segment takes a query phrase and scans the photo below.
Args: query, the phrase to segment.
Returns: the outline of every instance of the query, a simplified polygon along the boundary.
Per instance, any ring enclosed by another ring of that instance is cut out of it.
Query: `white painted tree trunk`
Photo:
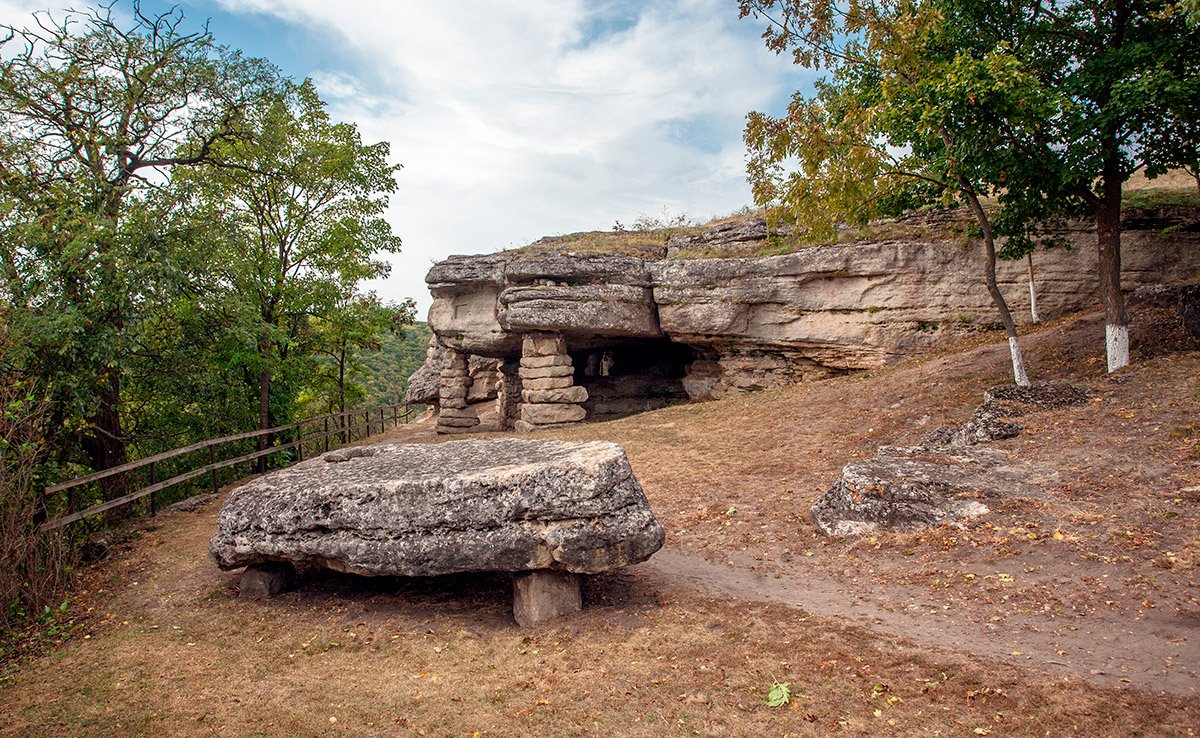
[[[1030,384],[1023,361],[1022,353],[1017,338],[1010,336],[1008,339],[1015,383],[1019,386],[1029,386]]]
[[[1113,372],[1124,367],[1129,364],[1129,342],[1128,327],[1106,324],[1106,351],[1108,362],[1108,371]]]
[[[1032,323],[1036,324],[1040,322],[1040,318],[1037,305],[1037,299],[1032,258],[1032,254],[1027,254],[1028,274],[1029,280],[1030,305],[1031,319]]]

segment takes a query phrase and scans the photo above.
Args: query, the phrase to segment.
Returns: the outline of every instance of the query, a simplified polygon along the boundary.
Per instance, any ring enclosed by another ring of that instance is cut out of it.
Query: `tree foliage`
[[[831,2],[820,0],[741,0],[742,14],[767,19],[766,44],[778,52],[791,49],[797,63],[829,69],[812,98],[797,94],[783,117],[751,113],[745,136],[750,149],[749,173],[756,198],[761,204],[782,204],[808,225],[813,238],[831,237],[840,221],[860,222],[898,207],[957,199],[975,211],[985,242],[1007,236],[1000,245],[1008,257],[1027,253],[1047,235],[1039,229],[1050,217],[1085,214],[1096,219],[1101,284],[1111,335],[1122,335],[1126,321],[1119,284],[1121,183],[1142,167],[1151,177],[1171,167],[1196,166],[1199,45],[1180,2],[1109,0],[922,0]],[[1007,311],[990,278],[989,287],[1003,315]],[[998,208],[984,211],[982,199],[993,198]],[[1110,355],[1110,369],[1122,362]]]
[[[379,344],[369,333],[410,317],[408,305],[390,306],[356,292],[361,281],[387,273],[374,255],[400,246],[383,215],[398,167],[388,162],[388,144],[365,145],[354,125],[331,120],[311,83],[292,84],[271,65],[219,46],[205,28],[190,30],[178,9],[150,16],[135,2],[34,17],[28,28],[9,28],[0,58],[0,322],[16,339],[0,347],[0,368],[46,389],[53,442],[50,457],[68,477],[190,442],[292,419],[302,393],[323,392],[330,345],[342,341],[350,376],[343,388],[357,385],[360,355]],[[352,327],[352,313],[365,303],[374,306],[371,321]],[[120,493],[120,479],[114,477],[105,495]]]
[[[129,439],[120,421],[123,383],[128,358],[138,350],[130,327],[138,321],[160,272],[169,266],[156,240],[137,228],[148,191],[162,183],[164,169],[209,163],[217,146],[240,135],[243,114],[254,108],[273,75],[272,68],[215,45],[208,31],[186,32],[178,11],[148,16],[134,3],[132,20],[121,22],[111,6],[69,12],[61,17],[39,14],[28,28],[9,28],[0,48],[0,180],[4,204],[0,216],[0,261],[4,279],[0,291],[14,308],[8,319],[22,336],[20,361],[45,382],[53,398],[54,422],[82,443],[92,467],[103,468],[125,461]]]

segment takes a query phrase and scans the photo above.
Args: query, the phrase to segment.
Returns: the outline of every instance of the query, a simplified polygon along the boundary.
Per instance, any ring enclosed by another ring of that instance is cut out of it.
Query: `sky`
[[[415,298],[422,318],[431,301],[423,279],[431,264],[452,254],[486,253],[525,245],[540,237],[630,224],[642,214],[708,220],[751,204],[741,132],[748,111],[782,112],[793,90],[809,88],[815,75],[768,51],[761,42],[762,22],[738,17],[736,0],[460,0],[454,3],[381,0],[184,0],[177,3],[190,25],[208,22],[217,42],[269,60],[295,79],[312,78],[334,118],[357,123],[365,142],[389,141],[393,161],[402,165],[387,217],[404,244],[401,253],[387,256],[392,268],[390,278],[367,285],[387,301]],[[46,0],[0,0],[0,23],[24,26],[31,12],[55,7]],[[158,0],[143,0],[148,12],[172,6]]]

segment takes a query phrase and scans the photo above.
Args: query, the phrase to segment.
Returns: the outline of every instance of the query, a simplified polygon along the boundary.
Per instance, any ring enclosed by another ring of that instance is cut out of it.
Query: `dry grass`
[[[1200,722],[1196,700],[1099,686],[1084,679],[933,648],[787,607],[719,596],[633,570],[592,578],[585,587],[585,611],[530,631],[512,625],[504,576],[366,580],[333,574],[268,602],[236,599],[236,576],[220,573],[204,554],[216,511],[212,504],[201,512],[164,515],[114,558],[90,572],[78,603],[90,611],[72,643],[25,664],[0,687],[1,736],[528,735],[1185,736]],[[1135,367],[1114,383],[1103,376],[1097,320],[1054,322],[1025,341],[1032,375],[1074,381],[1092,388],[1099,401],[1052,416],[1028,417],[1030,432],[1002,447],[1034,464],[1063,459],[1063,487],[1052,506],[1013,505],[969,531],[944,530],[841,542],[818,538],[806,510],[846,461],[871,454],[878,444],[915,440],[939,425],[966,419],[985,387],[1006,379],[1006,348],[980,337],[970,346],[865,374],[559,431],[551,437],[615,439],[623,444],[668,534],[668,546],[775,575],[847,580],[873,571],[864,582],[901,604],[914,591],[931,604],[953,603],[955,617],[983,620],[1040,614],[1044,604],[1071,610],[1072,622],[1104,628],[1140,628],[1141,600],[1155,599],[1158,613],[1196,611],[1195,553],[1200,545],[1200,519],[1193,507],[1175,505],[1165,490],[1200,476],[1189,429],[1200,412],[1200,347],[1189,344],[1156,355],[1160,341],[1142,343]],[[788,682],[796,698],[785,708],[763,704],[773,681]],[[983,575],[999,562],[1025,573],[1013,584]],[[1148,335],[1147,313],[1135,313],[1135,334]],[[1080,573],[1111,584],[1103,588],[1078,585]],[[1059,582],[1070,562],[1076,584]]]

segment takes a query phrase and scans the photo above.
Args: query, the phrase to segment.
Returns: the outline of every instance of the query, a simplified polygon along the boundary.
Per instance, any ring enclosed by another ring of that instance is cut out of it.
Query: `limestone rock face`
[[[210,542],[210,554],[222,569],[276,562],[320,566],[357,574],[423,576],[472,571],[511,571],[552,570],[575,573],[595,573],[643,561],[662,546],[664,536],[620,446],[604,442],[573,443],[514,439],[489,441],[470,440],[431,445],[377,445],[332,452],[270,474],[232,491],[218,517],[218,530]]]
[[[930,211],[881,225],[905,238],[824,245],[773,256],[755,256],[776,249],[786,232],[770,232],[762,218],[733,219],[664,239],[661,248],[642,248],[655,240],[643,234],[638,247],[607,255],[571,252],[562,237],[524,249],[480,256],[454,256],[432,267],[426,279],[434,299],[428,320],[441,345],[451,351],[512,361],[544,357],[522,349],[524,335],[553,334],[563,341],[552,366],[575,366],[576,382],[530,374],[518,391],[564,389],[579,384],[591,391],[609,373],[593,370],[592,360],[609,353],[615,375],[651,374],[656,361],[659,376],[670,376],[681,394],[698,401],[882,366],[932,347],[996,326],[998,318],[982,278],[983,244],[962,237],[961,211]],[[1149,285],[1195,283],[1200,276],[1200,233],[1194,227],[1199,210],[1192,209],[1162,216],[1139,212],[1127,214],[1122,235],[1122,286],[1130,290]],[[1072,247],[1038,251],[1034,256],[1038,306],[1042,319],[1099,306],[1095,231],[1075,223],[1062,234]],[[1029,323],[1029,290],[1025,261],[1000,261],[996,278],[1018,323]],[[1200,332],[1200,311],[1193,290],[1179,307],[1189,329]],[[1161,230],[1163,223],[1181,225],[1169,234]],[[521,363],[521,368],[543,368],[552,364]],[[613,234],[585,234],[593,241]],[[724,258],[698,258],[719,252]]]

